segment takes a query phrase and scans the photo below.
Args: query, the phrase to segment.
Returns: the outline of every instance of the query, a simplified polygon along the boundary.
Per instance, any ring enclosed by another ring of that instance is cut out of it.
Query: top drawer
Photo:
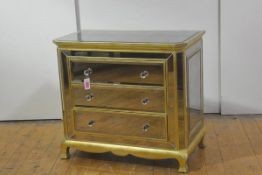
[[[101,58],[88,58],[82,59],[71,59],[70,63],[71,71],[71,78],[73,82],[82,82],[85,77],[89,76],[92,83],[110,83],[133,84],[142,84],[159,85],[163,85],[164,78],[163,61],[161,60],[157,63],[149,63],[145,61],[145,63],[137,63],[135,59],[131,61],[123,60],[120,58],[113,58],[118,61],[110,62],[109,57],[107,61],[104,60],[103,63],[99,60]]]

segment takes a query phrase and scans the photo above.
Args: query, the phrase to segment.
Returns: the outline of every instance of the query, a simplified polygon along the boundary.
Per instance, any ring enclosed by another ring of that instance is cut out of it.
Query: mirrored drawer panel
[[[164,78],[163,75],[163,64],[145,65],[135,65],[134,63],[130,64],[125,64],[97,63],[77,62],[71,61],[71,77],[73,82],[82,82],[85,77],[90,77],[91,82],[97,83],[110,83],[133,84],[144,84],[159,85],[163,85]]]
[[[96,84],[91,84],[91,90],[84,90],[84,87],[80,84],[76,85],[72,85],[72,95],[75,106],[84,106],[106,108],[122,109],[129,110],[145,111],[158,112],[165,112],[165,99],[163,87],[157,87],[151,86],[147,87],[143,86],[120,85]]]
[[[78,111],[74,111],[75,129],[77,131],[91,133],[111,135],[118,135],[132,137],[141,137],[161,139],[166,139],[166,128],[165,117],[154,117],[145,115],[131,114],[126,114],[114,112],[100,112],[86,111],[82,111],[76,110]]]

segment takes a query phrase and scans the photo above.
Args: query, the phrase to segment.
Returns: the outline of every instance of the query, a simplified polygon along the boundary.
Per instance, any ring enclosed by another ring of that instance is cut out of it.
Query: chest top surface
[[[202,32],[200,31],[117,31],[95,30],[84,30],[81,34],[73,33],[70,34],[57,39],[55,40],[58,42],[113,42],[134,43],[167,43],[172,44],[185,42],[187,40],[200,33]]]
[[[112,48],[116,47],[120,48],[124,46],[129,48],[132,47],[147,48],[160,47],[165,50],[173,50],[177,48],[181,49],[189,46],[193,43],[201,38],[205,31],[171,31],[173,30],[165,31],[135,31],[99,30],[84,30],[80,33],[72,33],[54,40],[54,43],[60,47],[92,47],[96,48],[97,46],[103,48]]]

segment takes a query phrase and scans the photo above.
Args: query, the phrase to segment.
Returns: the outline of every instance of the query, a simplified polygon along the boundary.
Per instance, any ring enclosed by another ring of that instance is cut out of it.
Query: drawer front
[[[154,117],[142,115],[130,114],[116,113],[102,112],[80,111],[74,111],[75,123],[75,130],[90,133],[102,134],[111,135],[119,135],[124,136],[152,138],[161,139],[166,139],[166,130],[165,117]]]
[[[105,86],[97,85],[91,85],[91,90],[84,90],[83,86],[79,85],[73,85],[72,91],[73,99],[75,106],[87,106],[118,109],[133,110],[142,111],[161,112],[165,112],[165,100],[164,91],[162,87],[156,88],[139,88],[136,86],[112,85],[103,85]]]
[[[91,82],[108,83],[112,83],[133,84],[143,84],[162,85],[164,80],[163,73],[163,64],[147,65],[120,64],[100,63],[73,62],[71,62],[71,77],[73,82],[77,82],[81,81],[82,82],[85,77],[89,75]]]

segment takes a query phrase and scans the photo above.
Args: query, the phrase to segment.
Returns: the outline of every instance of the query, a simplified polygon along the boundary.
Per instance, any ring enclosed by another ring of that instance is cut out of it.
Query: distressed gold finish
[[[75,39],[75,33],[54,41],[58,46],[58,57],[63,113],[63,119],[65,139],[61,146],[61,158],[69,158],[69,148],[73,147],[83,151],[99,153],[110,152],[120,156],[125,156],[129,154],[142,158],[157,159],[176,158],[180,164],[178,172],[188,172],[187,160],[191,152],[198,146],[203,149],[204,125],[202,111],[203,107],[202,38],[203,32],[190,31],[142,32],[130,32],[84,31],[81,40]],[[83,89],[83,79],[90,79],[91,87],[88,91]]]
[[[155,148],[149,148],[137,147],[122,145],[104,143],[90,142],[80,141],[70,140],[66,140],[62,142],[62,158],[69,158],[68,149],[70,147],[89,152],[98,153],[112,152],[114,154],[121,156],[132,155],[143,158],[152,159],[161,159],[174,158],[179,162],[180,166],[178,171],[181,172],[187,172],[188,167],[186,162],[188,158],[188,157],[201,142],[204,136],[204,128],[202,128],[199,132],[195,138],[193,142],[192,141],[186,149],[176,150],[161,149]]]

